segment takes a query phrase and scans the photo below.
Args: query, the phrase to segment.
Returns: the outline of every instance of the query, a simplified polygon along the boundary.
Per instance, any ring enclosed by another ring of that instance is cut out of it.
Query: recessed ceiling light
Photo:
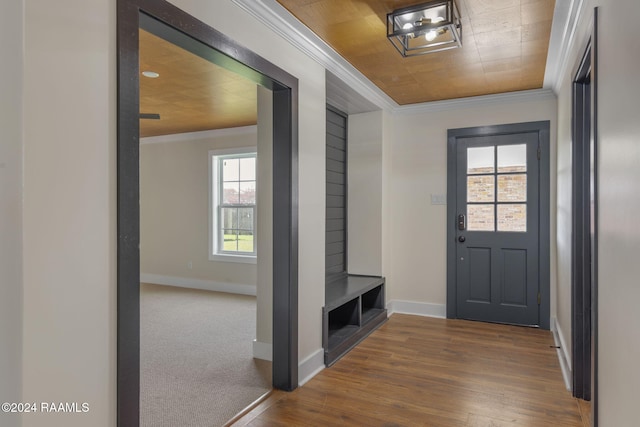
[[[157,78],[159,77],[159,73],[152,71],[144,71],[143,70],[142,75],[149,78]]]

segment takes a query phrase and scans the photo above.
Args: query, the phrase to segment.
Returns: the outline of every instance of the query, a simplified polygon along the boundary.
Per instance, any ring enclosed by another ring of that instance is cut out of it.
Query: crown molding
[[[399,105],[382,91],[319,37],[292,15],[284,7],[274,0],[231,0],[237,5],[321,65],[359,93],[366,99],[382,109],[393,110]]]
[[[220,137],[233,136],[252,134],[257,134],[257,125],[248,126],[200,131],[176,134],[145,137],[140,138],[140,144],[168,143],[193,141]]]
[[[557,95],[550,89],[536,89],[532,90],[520,91],[462,98],[401,106],[393,110],[394,114],[415,114],[426,113],[456,109],[470,108],[489,105],[490,104],[528,102],[535,100],[555,99]]]
[[[552,89],[558,93],[564,76],[566,72],[571,50],[575,42],[575,38],[578,25],[585,8],[585,4],[584,0],[572,0],[568,1],[556,1],[546,66],[544,84],[544,88]]]

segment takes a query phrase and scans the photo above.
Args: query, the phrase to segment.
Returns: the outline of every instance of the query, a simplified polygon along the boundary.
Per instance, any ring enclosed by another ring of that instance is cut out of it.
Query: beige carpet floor
[[[239,412],[271,389],[271,363],[252,358],[252,341],[255,337],[256,302],[255,297],[147,284],[141,284],[141,351],[141,427],[213,427],[222,426]]]

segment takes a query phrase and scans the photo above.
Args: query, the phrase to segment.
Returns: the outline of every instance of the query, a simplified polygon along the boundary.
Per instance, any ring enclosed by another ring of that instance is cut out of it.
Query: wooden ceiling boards
[[[276,0],[327,43],[379,88],[401,105],[540,88],[542,88],[555,1],[551,0],[456,0],[462,17],[462,48],[413,57],[403,58],[386,38],[386,15],[396,9],[421,3],[414,0]]]
[[[140,75],[140,114],[159,114],[161,119],[140,119],[140,136],[144,137],[254,125],[257,121],[257,84],[212,63],[144,30],[140,30],[140,72],[151,71],[158,73],[159,78],[150,78]]]

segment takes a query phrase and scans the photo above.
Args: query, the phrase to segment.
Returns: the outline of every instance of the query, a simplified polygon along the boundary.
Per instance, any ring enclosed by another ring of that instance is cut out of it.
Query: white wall
[[[13,1],[0,3],[0,57],[4,58],[0,64],[0,128],[0,309],[0,402],[21,402],[22,314],[22,175],[23,171],[22,142],[23,135],[22,123],[23,21],[23,1]],[[20,419],[18,415],[0,413],[0,422],[3,426],[12,427],[20,425]]]
[[[24,250],[23,255],[24,269],[23,402],[88,402],[91,411],[85,414],[31,414],[23,419],[26,426],[115,426],[116,366],[116,283],[115,279],[116,229],[116,167],[115,156],[116,126],[116,95],[115,2],[107,0],[59,1],[25,0],[24,103]]]
[[[441,305],[441,314],[446,302],[446,205],[431,205],[431,194],[446,195],[447,169],[447,129],[546,120],[551,120],[551,170],[555,169],[555,117],[556,101],[554,96],[531,95],[530,99],[520,100],[508,100],[467,107],[416,114],[392,115],[392,143],[390,147],[390,169],[383,187],[388,192],[389,218],[384,222],[387,229],[389,267],[387,273],[387,299]],[[551,193],[551,226],[552,258],[556,258],[553,250],[555,238],[555,181],[552,176]],[[551,264],[551,314],[555,313],[555,264]]]
[[[640,194],[638,190],[640,153],[638,112],[640,108],[640,88],[637,77],[640,61],[637,44],[640,34],[636,21],[640,14],[640,3],[634,0],[594,0],[586,2],[585,12],[581,17],[559,95],[558,121],[559,125],[558,145],[559,155],[559,179],[558,205],[570,206],[570,161],[571,79],[578,56],[582,55],[588,35],[593,6],[600,5],[600,13],[598,50],[599,54],[597,75],[598,93],[599,240],[598,348],[599,362],[599,425],[603,427],[616,426],[632,426],[637,424],[637,385],[640,381],[640,370],[637,362],[640,358],[640,311],[636,305],[640,295],[639,279],[640,275],[640,229],[637,218],[640,211]],[[566,209],[559,210],[559,239],[568,244],[570,217]],[[570,271],[563,270],[559,277],[559,296],[570,297]],[[567,302],[558,308],[563,328],[570,330],[570,306]],[[570,248],[558,246],[558,258],[563,264],[571,258]],[[560,228],[560,215],[564,228]]]
[[[258,188],[257,196],[258,200],[257,213],[258,217],[257,232],[257,289],[256,338],[257,343],[272,344],[273,315],[273,202],[273,166],[273,97],[271,91],[258,86],[257,100],[258,106],[258,122],[257,126],[258,152],[257,170]],[[270,346],[266,345],[267,352]],[[268,355],[261,354],[262,358]]]
[[[196,283],[205,289],[244,293],[251,288],[255,294],[256,279],[256,264],[215,261],[209,260],[209,150],[244,147],[257,148],[256,126],[248,127],[142,139],[140,149],[140,267],[143,280],[150,276],[151,283],[185,285]],[[153,281],[154,276],[169,278],[168,283]]]
[[[382,275],[382,222],[383,198],[382,189],[383,111],[350,115],[348,119],[348,141],[347,145],[348,159],[348,209],[348,272],[352,274],[373,275]]]

